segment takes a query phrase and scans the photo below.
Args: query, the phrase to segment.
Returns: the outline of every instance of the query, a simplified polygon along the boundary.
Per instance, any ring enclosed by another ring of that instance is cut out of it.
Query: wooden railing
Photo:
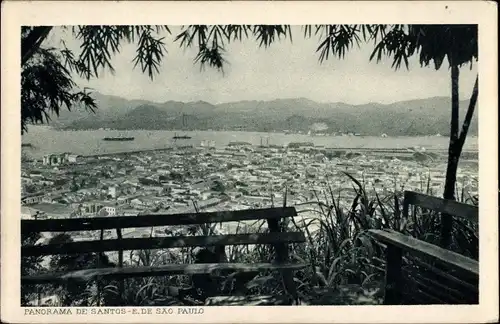
[[[442,213],[447,214],[466,219],[475,223],[478,223],[478,207],[472,205],[461,203],[456,201],[443,199],[438,197],[426,195],[425,194],[409,191],[404,191],[403,214],[404,217],[408,217],[409,206],[412,205]]]
[[[295,208],[291,207],[274,208],[216,212],[163,215],[154,214],[154,215],[129,216],[107,217],[83,218],[61,219],[33,220],[21,220],[21,232],[24,234],[35,232],[56,232],[79,231],[89,231],[105,229],[128,228],[181,225],[197,225],[209,223],[233,222],[264,219],[265,220],[269,219],[274,220],[289,217],[296,216]]]
[[[21,231],[23,235],[40,232],[101,231],[101,239],[27,246],[21,246],[21,257],[29,257],[67,254],[118,251],[119,263],[117,268],[78,269],[61,273],[44,273],[21,277],[22,284],[36,284],[56,282],[85,281],[101,278],[118,278],[162,276],[184,274],[210,274],[215,270],[252,273],[267,270],[279,270],[282,274],[285,291],[294,298],[297,298],[292,271],[304,268],[305,264],[289,264],[287,244],[306,242],[303,232],[285,232],[279,224],[281,218],[297,216],[295,208],[291,207],[274,208],[204,213],[107,217],[39,220],[21,220]],[[276,260],[268,263],[229,263],[217,260],[211,263],[189,264],[167,264],[159,266],[123,267],[123,251],[178,248],[189,247],[224,247],[228,245],[248,245],[250,244],[269,244],[275,249]],[[253,233],[218,235],[186,236],[182,235],[161,237],[133,238],[123,238],[122,229],[181,225],[200,225],[213,223],[251,221],[249,220],[266,220],[269,231],[265,233]],[[105,229],[116,229],[117,239],[103,239],[102,234]]]
[[[479,280],[479,265],[478,261],[443,248],[401,233],[390,230],[370,230],[371,235],[377,240],[386,245],[386,275],[384,303],[389,305],[418,303],[427,304],[467,303],[474,304],[478,302],[479,296],[478,292]],[[441,213],[462,218],[474,223],[478,223],[478,207],[409,191],[404,192],[403,217],[408,218],[409,209],[411,205]]]

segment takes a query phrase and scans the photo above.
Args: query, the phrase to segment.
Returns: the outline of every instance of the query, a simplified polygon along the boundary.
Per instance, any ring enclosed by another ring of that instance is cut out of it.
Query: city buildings
[[[43,157],[42,162],[44,165],[57,166],[66,163],[77,163],[79,159],[79,155],[77,155],[69,153],[64,153],[60,154],[50,154]]]
[[[138,215],[154,213],[169,214],[222,207],[227,209],[267,207],[282,204],[286,188],[288,204],[297,204],[323,197],[332,190],[342,202],[349,204],[356,193],[353,189],[353,181],[344,173],[347,172],[362,183],[369,195],[376,193],[382,195],[405,189],[420,191],[430,190],[435,194],[439,194],[443,186],[446,167],[445,153],[426,160],[425,156],[416,159],[415,152],[402,150],[390,152],[340,150],[315,146],[311,143],[291,143],[287,147],[271,146],[252,146],[244,142],[234,142],[228,147],[215,149],[209,146],[179,148],[167,151],[147,151],[139,153],[84,157],[69,154],[44,156],[43,163],[23,163],[22,171],[23,205],[33,207],[42,204],[47,217],[107,217],[117,215]],[[457,184],[468,195],[477,195],[477,162],[468,163],[464,161],[460,167]],[[56,206],[57,212],[52,213],[48,206]],[[65,215],[61,206],[65,206],[70,211]]]

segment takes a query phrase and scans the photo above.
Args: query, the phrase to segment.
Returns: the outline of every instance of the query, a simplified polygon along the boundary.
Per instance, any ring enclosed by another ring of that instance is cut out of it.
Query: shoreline
[[[169,147],[126,151],[122,151],[110,153],[92,154],[86,155],[80,154],[77,156],[88,158],[93,158],[103,156],[114,156],[155,152],[170,151],[175,151],[188,148],[191,149],[205,149],[209,150],[211,148],[206,147],[190,145],[183,147],[177,147],[173,145]],[[353,152],[368,152],[377,154],[378,153],[405,153],[412,154],[417,151],[412,151],[406,148],[369,148],[365,147],[361,148],[343,147],[333,147],[335,148],[319,146],[310,146],[316,150],[340,151]],[[423,152],[442,153],[447,153],[448,149],[440,149],[430,148],[432,149],[427,149]],[[271,146],[271,147],[255,145],[251,145],[251,147],[262,148],[286,148],[286,146]],[[478,150],[463,150],[462,153],[473,154],[479,154]],[[469,160],[476,160],[474,159],[466,159]]]
[[[343,153],[356,152],[363,153],[367,152],[372,153],[369,155],[394,154],[398,154],[398,156],[416,153],[418,151],[412,151],[406,148],[369,148],[365,147],[361,148],[344,147],[326,148],[322,146],[312,146],[313,150],[327,150],[331,152],[345,152]],[[94,158],[105,157],[120,156],[145,153],[156,153],[172,151],[177,151],[185,149],[205,149],[209,150],[211,148],[206,147],[190,145],[182,147],[177,147],[173,145],[168,147],[137,150],[123,151],[95,154],[74,154],[79,157],[84,158]],[[467,154],[476,156],[472,158],[461,157],[461,161],[478,162],[478,150],[463,150],[461,155]],[[424,153],[434,153],[447,155],[447,149],[441,149],[432,148],[424,150]],[[250,147],[263,148],[281,148],[286,149],[286,146],[278,146],[270,147],[253,145]],[[53,153],[56,154],[64,154],[62,153]]]
[[[234,143],[247,143],[254,148],[261,147],[286,148],[301,143],[310,143],[310,147],[316,150],[325,150],[335,153],[339,151],[386,154],[399,154],[414,151],[413,147],[423,147],[427,153],[447,154],[448,148],[448,139],[444,137],[428,136],[393,136],[389,137],[367,136],[309,136],[305,134],[295,134],[227,131],[223,132],[215,131],[187,132],[193,138],[187,141],[172,142],[169,139],[173,131],[152,131],[148,132],[134,131],[121,135],[134,136],[136,141],[115,143],[102,141],[103,137],[114,135],[114,132],[100,131],[84,131],[66,132],[47,128],[43,133],[43,137],[47,137],[51,144],[47,145],[39,140],[41,134],[34,132],[22,137],[21,144],[23,153],[35,159],[40,159],[47,154],[60,154],[66,152],[84,157],[115,156],[153,152],[165,152],[171,150],[175,150],[184,145],[198,149],[209,148],[224,149]],[[477,159],[478,152],[475,137],[470,137],[467,141],[471,144],[465,146],[463,152],[467,155],[476,155],[472,158]],[[82,140],[81,146],[74,144]],[[61,133],[67,135],[61,137]]]

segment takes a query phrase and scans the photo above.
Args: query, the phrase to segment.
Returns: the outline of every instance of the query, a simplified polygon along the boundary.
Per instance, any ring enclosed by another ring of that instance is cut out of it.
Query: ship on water
[[[102,139],[105,141],[131,141],[135,140],[135,137],[125,136],[124,137],[122,133],[121,135],[114,137],[106,137]]]
[[[102,139],[105,141],[131,141],[135,140],[135,137],[106,137]]]
[[[186,135],[177,135],[177,133],[175,133],[173,139],[191,139],[191,137]]]
[[[186,135],[177,135],[177,133],[175,133],[173,138],[174,140],[185,139],[190,139],[193,137]],[[185,127],[187,123],[186,122],[186,116],[187,115],[183,114],[183,118],[182,123],[183,121],[183,127]]]

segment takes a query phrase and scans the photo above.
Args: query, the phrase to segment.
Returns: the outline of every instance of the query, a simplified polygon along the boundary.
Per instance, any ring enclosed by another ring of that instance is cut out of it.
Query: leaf
[[[329,287],[333,287],[337,278],[340,274],[340,272],[334,272],[330,274],[328,280],[328,284],[327,286]]]
[[[315,273],[316,277],[320,280],[323,285],[324,286],[328,286],[328,281],[325,277],[322,272],[318,270],[320,269],[316,269]]]
[[[339,251],[342,251],[347,245],[352,243],[351,240],[351,238],[348,238],[343,241],[342,242],[339,247]]]
[[[344,259],[344,255],[338,256],[340,257],[335,258],[330,267],[329,273],[329,277],[338,267],[338,263],[340,262]]]
[[[266,284],[270,281],[274,280],[274,277],[271,275],[268,276],[256,277],[246,284],[245,287],[248,289],[252,289],[258,287],[266,286]]]
[[[363,247],[367,249],[368,255],[370,256],[374,255],[374,250],[372,242],[370,238],[364,235],[359,235],[358,238],[358,240],[362,243]]]

